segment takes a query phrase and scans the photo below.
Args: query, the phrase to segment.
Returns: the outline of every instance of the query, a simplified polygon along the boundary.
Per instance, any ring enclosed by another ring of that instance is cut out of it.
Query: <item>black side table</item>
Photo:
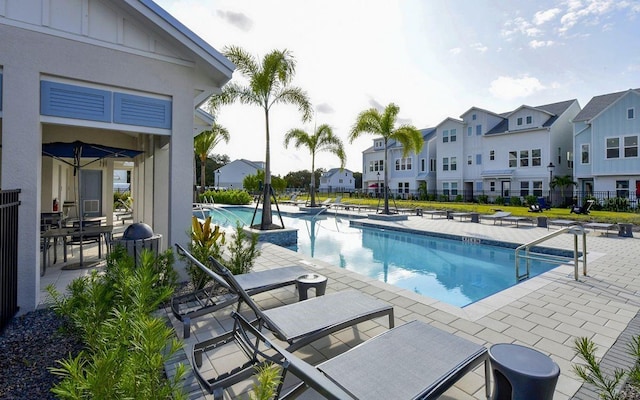
[[[494,379],[494,390],[491,400],[553,400],[554,391],[560,372],[559,366],[548,356],[534,349],[520,345],[503,343],[491,346],[488,352]]]
[[[314,287],[316,296],[321,296],[325,294],[326,287],[327,283],[327,277],[313,273],[302,275],[296,279],[296,285],[298,290],[299,296],[299,300],[302,301],[308,299],[308,290]]]

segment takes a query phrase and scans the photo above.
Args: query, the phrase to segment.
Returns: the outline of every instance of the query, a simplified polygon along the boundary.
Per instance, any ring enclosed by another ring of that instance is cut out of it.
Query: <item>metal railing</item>
[[[571,258],[548,254],[543,254],[537,253],[531,256],[531,251],[532,247],[559,235],[567,232],[574,235],[574,248],[573,252],[574,278],[576,281],[579,279],[578,266],[580,260],[578,248],[578,235],[582,235],[582,253],[583,275],[587,276],[587,254],[586,231],[582,226],[574,225],[573,226],[565,227],[551,233],[540,238],[522,245],[515,249],[515,272],[517,282],[529,278],[530,272],[530,260],[536,260],[550,262],[556,262],[565,263],[571,259]],[[520,258],[526,259],[526,272],[520,275]],[[524,255],[520,254],[524,249]]]
[[[20,204],[19,195],[20,189],[0,191],[0,330],[1,332],[18,310],[17,299],[18,251],[18,208]]]

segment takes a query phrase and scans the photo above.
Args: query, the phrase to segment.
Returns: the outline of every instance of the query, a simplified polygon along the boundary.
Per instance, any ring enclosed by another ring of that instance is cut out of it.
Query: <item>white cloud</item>
[[[457,47],[449,50],[449,53],[455,56],[461,53],[462,49],[458,47]]]
[[[536,12],[533,19],[533,23],[536,25],[541,25],[552,20],[560,13],[561,13],[561,9],[557,8],[554,8],[543,11]]]
[[[555,42],[551,40],[544,41],[535,40],[533,40],[529,42],[529,46],[532,48],[548,47],[553,45],[556,43]]]
[[[488,49],[488,47],[479,42],[478,42],[470,45],[471,48],[481,53],[485,53]]]
[[[492,95],[500,99],[512,100],[516,98],[527,97],[545,88],[537,78],[526,76],[518,78],[503,76],[500,77],[491,82],[489,90]]]

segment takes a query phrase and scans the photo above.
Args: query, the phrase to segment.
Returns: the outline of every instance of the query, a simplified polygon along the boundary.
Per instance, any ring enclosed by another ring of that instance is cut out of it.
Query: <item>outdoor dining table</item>
[[[41,277],[45,274],[48,263],[48,250],[52,239],[57,239],[62,238],[64,247],[63,255],[65,263],[67,261],[66,242],[66,238],[70,236],[80,236],[79,247],[80,254],[79,259],[79,265],[81,268],[84,264],[83,253],[83,244],[82,244],[84,236],[91,236],[100,235],[106,244],[107,254],[109,254],[109,246],[111,242],[113,229],[113,225],[101,225],[99,226],[84,226],[81,231],[78,227],[72,227],[52,228],[42,233],[40,238],[44,239],[44,244],[42,247],[43,257],[41,273]],[[99,242],[99,246],[101,246],[101,242]]]

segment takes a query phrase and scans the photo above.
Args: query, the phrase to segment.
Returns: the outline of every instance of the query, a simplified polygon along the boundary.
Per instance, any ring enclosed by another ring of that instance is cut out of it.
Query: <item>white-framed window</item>
[[[395,170],[398,171],[411,170],[412,168],[412,160],[411,156],[406,158],[395,159]]]
[[[637,157],[638,155],[638,136],[625,136],[624,139],[624,157],[626,158]]]
[[[617,197],[628,198],[629,196],[629,181],[627,180],[617,180],[616,183],[616,195]]]
[[[420,172],[426,172],[426,160],[425,158],[421,158],[420,161]]]
[[[635,109],[633,108],[628,108],[627,111],[627,119],[635,119]]]
[[[533,195],[539,197],[543,196],[542,195],[542,181],[533,181]]]
[[[341,184],[343,183],[343,179],[341,177],[339,180],[340,185]]]
[[[526,124],[528,124],[528,125],[532,123],[532,116],[526,116]]]
[[[495,192],[496,190],[496,183],[495,181],[491,181],[490,184],[490,192]]]
[[[450,142],[456,142],[457,134],[457,129],[451,129],[450,132]]]
[[[495,150],[490,150],[489,155],[489,159],[492,161],[496,160],[495,159]]]
[[[476,165],[481,165],[482,163],[482,155],[480,154],[476,154],[475,159],[476,157]]]
[[[531,165],[534,166],[541,166],[541,149],[532,149],[531,154]]]
[[[467,157],[467,165],[472,165],[472,157],[473,156],[469,155]]]
[[[522,117],[518,117],[517,120],[517,125],[520,126],[523,124],[523,119]]]
[[[472,114],[472,120],[476,120],[477,119],[477,115],[476,114]]]
[[[449,183],[447,182],[443,182],[442,186],[443,190],[443,194],[445,195],[449,195],[450,194],[449,189]]]
[[[483,190],[483,182],[481,181],[477,181],[476,184],[476,192],[482,192]]]
[[[529,182],[527,181],[521,181],[520,184],[520,196],[523,197],[528,196],[529,194]]]
[[[517,166],[517,151],[510,151],[509,154],[509,167],[512,168],[516,168]]]
[[[451,157],[450,160],[450,167],[451,171],[453,171],[457,170],[457,162],[456,157]]]
[[[521,150],[520,153],[520,167],[528,167],[529,165],[529,151],[527,150]]]
[[[455,195],[454,196],[458,194],[457,183],[458,182],[452,182],[450,183],[451,189],[451,195]]]
[[[398,182],[398,193],[409,193],[409,182]]]
[[[444,130],[442,134],[442,142],[445,143],[449,142],[449,130]]]
[[[620,154],[619,145],[620,147],[620,138],[616,137],[612,138],[607,138],[606,141],[606,158],[608,159],[619,158]]]
[[[443,157],[443,161],[442,168],[443,166],[443,171],[448,171],[449,169],[449,158],[447,157]]]
[[[382,148],[384,145],[384,140],[378,140],[374,141],[374,148]]]
[[[467,127],[467,136],[472,136],[473,130],[471,126]]]
[[[482,125],[476,125],[476,135],[481,135],[482,133]]]
[[[581,144],[581,164],[590,164],[590,144]]]
[[[430,161],[430,172],[435,172],[437,169],[437,160],[435,158],[431,158]]]

